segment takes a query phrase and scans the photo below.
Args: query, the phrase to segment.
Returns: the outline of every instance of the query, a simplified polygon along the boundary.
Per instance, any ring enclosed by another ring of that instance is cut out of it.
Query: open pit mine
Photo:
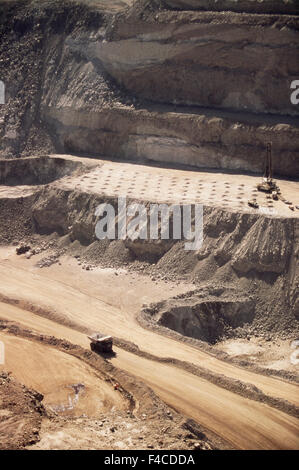
[[[104,451],[137,450],[182,451],[219,450],[294,450],[299,448],[299,281],[298,258],[299,224],[299,8],[298,0],[0,0],[0,449],[54,450],[95,449]]]

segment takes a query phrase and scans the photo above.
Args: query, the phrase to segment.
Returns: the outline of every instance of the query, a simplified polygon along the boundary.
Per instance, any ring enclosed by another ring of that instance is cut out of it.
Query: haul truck
[[[93,335],[89,336],[88,337],[88,338],[91,342],[90,346],[92,351],[98,352],[101,353],[113,353],[113,338],[110,336],[103,336],[102,334],[98,333],[94,333]]]

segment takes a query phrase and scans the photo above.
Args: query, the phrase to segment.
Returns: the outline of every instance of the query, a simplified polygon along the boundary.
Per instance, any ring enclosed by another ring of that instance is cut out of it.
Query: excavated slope
[[[298,141],[298,109],[290,100],[290,83],[298,77],[298,16],[278,14],[279,8],[268,14],[261,3],[260,14],[210,11],[184,11],[169,9],[167,2],[148,1],[110,3],[78,2],[44,2],[2,2],[0,78],[4,78],[6,85],[6,105],[0,107],[0,154],[4,158],[48,151],[80,153],[130,160],[144,161],[148,160],[206,168],[262,172],[266,142],[272,141],[275,173],[293,177],[299,174]]]
[[[267,13],[271,14],[275,13],[288,14],[298,14],[299,8],[296,0],[290,0],[286,2],[285,0],[219,0],[164,0],[164,2],[168,7],[176,9],[189,10],[227,11],[254,13]]]
[[[213,342],[236,328],[252,323],[268,331],[295,335],[299,325],[298,274],[298,237],[299,231],[298,218],[294,217],[286,218],[247,213],[229,212],[216,207],[204,207],[204,240],[202,248],[196,251],[185,251],[184,242],[175,240],[113,241],[96,239],[95,230],[97,219],[94,212],[100,203],[109,203],[117,207],[117,198],[70,190],[48,187],[39,191],[33,196],[29,196],[30,202],[21,201],[26,210],[27,226],[31,225],[33,231],[42,234],[57,233],[61,236],[67,236],[71,242],[79,241],[83,246],[79,254],[94,263],[110,263],[130,265],[139,260],[155,264],[156,271],[179,278],[183,276],[200,286],[200,291],[190,301],[174,299],[176,314],[168,304],[164,315],[158,314],[155,320],[186,335]],[[190,317],[190,312],[196,310],[198,317]],[[161,311],[160,305],[158,309],[154,308],[154,315]],[[181,301],[184,308],[178,308]],[[192,308],[188,310],[188,302]]]

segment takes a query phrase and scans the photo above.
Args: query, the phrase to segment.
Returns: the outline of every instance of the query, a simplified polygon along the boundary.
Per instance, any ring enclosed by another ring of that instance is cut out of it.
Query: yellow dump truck
[[[96,352],[103,353],[112,353],[113,351],[113,338],[110,336],[105,336],[99,333],[95,333],[92,335],[88,336],[88,338],[91,342],[90,344],[91,350]]]

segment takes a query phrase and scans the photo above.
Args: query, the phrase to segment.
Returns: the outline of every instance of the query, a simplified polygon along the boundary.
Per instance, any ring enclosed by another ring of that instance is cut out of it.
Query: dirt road
[[[178,411],[194,419],[223,438],[236,448],[245,449],[292,449],[298,447],[298,420],[268,406],[246,399],[182,370],[170,365],[160,364],[137,356],[121,349],[115,348],[117,356],[112,362],[117,366],[140,378],[153,388],[156,393],[166,402]],[[6,304],[0,303],[0,317],[17,321],[22,325],[31,329],[34,325],[34,330],[65,339],[87,348],[88,341],[85,335],[47,319]],[[19,355],[12,360],[12,364],[19,361],[23,352],[19,351]],[[38,387],[35,376],[33,367],[32,382]],[[30,381],[23,372],[19,377]],[[11,341],[15,341],[15,337]]]
[[[214,372],[219,372],[246,382],[250,382],[271,396],[287,399],[292,403],[298,405],[298,387],[285,381],[253,373],[219,360],[206,353],[187,345],[142,329],[135,321],[136,309],[149,297],[156,299],[165,296],[165,286],[154,286],[136,278],[130,290],[130,275],[116,277],[113,293],[106,288],[115,274],[98,270],[83,275],[79,268],[74,266],[72,260],[63,263],[63,269],[56,265],[47,270],[38,270],[29,262],[8,254],[5,260],[1,262],[0,277],[1,293],[11,298],[22,299],[51,309],[53,313],[50,318],[44,318],[22,309],[1,303],[0,308],[0,317],[16,321],[36,331],[67,339],[72,342],[87,347],[89,342],[84,334],[57,323],[63,318],[82,326],[108,333],[135,342],[142,349],[161,357],[172,357],[203,366]],[[116,347],[117,357],[111,361],[117,366],[139,377],[153,388],[159,396],[171,406],[184,414],[193,418],[229,442],[235,447],[243,449],[299,448],[298,420],[268,406],[242,397],[172,365],[162,364],[138,356]]]
[[[143,303],[158,300],[167,296],[168,284],[162,283],[153,287],[152,282],[145,282],[143,277],[130,280],[127,274],[116,276],[111,272],[99,269],[91,272],[83,271],[69,258],[63,260],[63,267],[55,265],[46,270],[41,270],[32,266],[34,261],[21,259],[11,254],[7,260],[0,262],[0,293],[10,298],[23,299],[34,304],[49,307],[53,310],[53,318],[62,317],[81,326],[132,341],[145,351],[160,357],[171,357],[206,368],[216,373],[220,373],[232,378],[252,383],[266,394],[286,400],[299,407],[299,387],[284,381],[254,373],[229,364],[191,346],[145,330],[136,322],[135,316]],[[13,285],[8,279],[14,279]]]
[[[95,373],[93,369],[78,359],[48,346],[36,343],[27,339],[16,337],[0,332],[0,339],[5,345],[5,365],[0,365],[0,369],[12,372],[13,376],[23,384],[38,391],[44,395],[44,404],[49,406],[55,411],[74,416],[79,416],[85,413],[94,416],[113,407],[120,409],[126,409],[126,403],[118,393]]]

